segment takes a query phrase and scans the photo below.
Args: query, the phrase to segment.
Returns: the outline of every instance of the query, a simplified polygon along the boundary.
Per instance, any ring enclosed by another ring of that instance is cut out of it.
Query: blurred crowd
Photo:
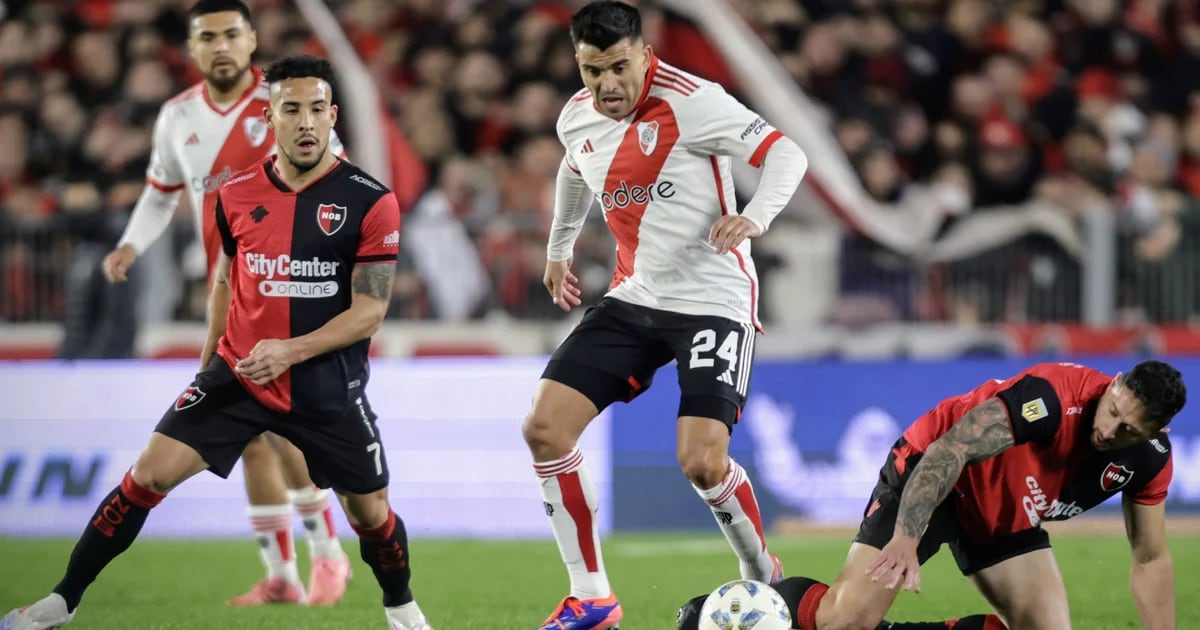
[[[1189,321],[1200,309],[1198,290],[1200,207],[1200,6],[1195,0],[730,0],[804,90],[836,115],[833,131],[870,195],[882,201],[897,200],[909,183],[937,181],[964,189],[977,209],[1048,200],[1072,215],[1109,212],[1118,228],[1118,302],[1126,319]],[[328,2],[369,68],[408,143],[425,166],[427,187],[405,216],[405,251],[390,317],[460,320],[505,314],[519,319],[556,317],[540,283],[555,175],[562,153],[553,129],[561,104],[581,86],[566,25],[575,1],[345,0]],[[105,252],[114,245],[143,183],[153,120],[161,103],[199,78],[184,53],[188,0],[9,1],[0,36],[0,321],[53,321],[110,288],[94,282],[70,283],[96,274],[79,251]],[[973,321],[1078,319],[1079,262],[1049,239],[1027,239],[939,269],[923,268],[848,230],[840,248],[839,283],[844,294],[871,294],[887,303],[895,319]],[[146,290],[131,318],[203,319],[203,269],[187,261],[193,231],[184,207],[169,237],[157,291]],[[663,59],[741,92],[739,82],[694,25],[654,3],[643,0],[647,38]],[[322,53],[307,23],[286,0],[251,0],[259,43],[255,65],[298,52]],[[577,268],[592,299],[607,287],[612,247],[600,216],[593,216],[576,249]],[[1039,296],[1056,307],[1039,312]],[[344,138],[353,159],[355,137]]]
[[[879,201],[896,201],[910,182],[935,182],[955,186],[970,196],[972,211],[1047,201],[1078,220],[1090,213],[1105,213],[1116,231],[1117,321],[1188,322],[1200,312],[1195,280],[1200,267],[1200,203],[1200,4],[1192,0],[896,0],[849,2],[768,2],[775,10],[773,27],[763,32],[802,88],[837,112],[835,132],[868,193]],[[842,291],[883,294],[900,318],[963,321],[1041,321],[1080,318],[1080,263],[1049,238],[1026,238],[966,260],[916,274],[908,263],[875,244],[849,234],[842,250]]]

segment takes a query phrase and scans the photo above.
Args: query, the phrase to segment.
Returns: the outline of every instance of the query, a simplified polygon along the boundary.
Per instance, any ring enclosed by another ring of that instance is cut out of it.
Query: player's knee
[[[171,462],[148,452],[144,452],[132,469],[130,473],[133,480],[139,487],[158,494],[166,494],[183,481],[186,475],[175,469]]]
[[[387,520],[390,509],[387,497],[386,487],[378,491],[363,495],[347,494],[339,496],[348,518],[353,525],[361,529],[374,529],[383,525]]]
[[[692,484],[701,489],[710,489],[721,483],[729,467],[727,454],[721,451],[716,451],[709,449],[691,449],[681,446],[678,451],[677,456],[682,471]]]
[[[279,457],[277,452],[264,434],[258,436],[250,441],[246,446],[242,454],[243,464],[246,467],[254,467],[275,465]]]
[[[525,418],[522,428],[523,438],[537,461],[547,461],[561,457],[569,452],[572,446],[570,438],[562,429],[560,425],[554,422],[550,415],[536,407]]]

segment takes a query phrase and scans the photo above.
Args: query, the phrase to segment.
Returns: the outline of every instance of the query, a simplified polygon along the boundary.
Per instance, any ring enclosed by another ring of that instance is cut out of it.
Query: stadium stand
[[[1200,9],[1192,2],[913,0],[898,1],[761,0],[729,2],[788,78],[830,118],[824,127],[852,169],[863,197],[891,209],[925,186],[969,200],[929,219],[936,246],[923,252],[901,251],[838,204],[819,175],[754,252],[763,276],[763,318],[776,332],[771,345],[817,356],[940,355],[959,353],[1196,351],[1191,325],[1200,313],[1200,100]],[[136,283],[110,292],[95,268],[115,241],[142,183],[154,117],[160,103],[198,78],[185,57],[185,0],[32,1],[8,3],[10,14],[0,27],[0,313],[3,356],[47,356],[60,327],[116,336],[94,356],[179,356],[190,351],[189,337],[153,332],[154,327],[202,320],[205,284],[189,221],[180,218],[163,245],[145,256]],[[517,328],[561,317],[540,286],[554,175],[562,152],[553,129],[560,105],[580,86],[564,24],[576,2],[517,2],[340,0],[328,3],[377,85],[391,120],[383,127],[396,172],[408,177],[405,252],[390,318],[427,323],[483,321]],[[665,60],[726,84],[743,98],[756,78],[744,72],[707,37],[699,16],[678,12],[678,2],[644,2],[648,40]],[[283,0],[254,1],[259,66],[287,53],[323,51],[305,19]],[[576,265],[592,300],[607,287],[612,242],[596,212],[577,247]],[[422,344],[397,353],[504,353],[514,349],[477,326]],[[156,342],[113,331],[112,320],[135,322]],[[544,352],[547,335],[529,334],[515,351]],[[341,129],[351,158],[364,139]]]

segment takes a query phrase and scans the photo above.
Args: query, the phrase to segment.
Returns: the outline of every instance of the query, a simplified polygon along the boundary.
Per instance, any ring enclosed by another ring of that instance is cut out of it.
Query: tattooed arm
[[[369,264],[358,263],[351,274],[352,300],[350,307],[313,332],[293,339],[301,357],[299,362],[333,351],[371,337],[377,332],[387,312],[396,268],[394,262]]]
[[[972,409],[945,434],[928,447],[905,485],[892,538],[868,567],[867,572],[875,582],[883,581],[889,590],[902,584],[906,590],[920,591],[920,561],[918,555],[918,544],[936,507],[943,501],[955,484],[967,464],[987,459],[1013,446],[1015,441],[1005,404],[998,398],[991,398]]]
[[[395,275],[395,262],[357,264],[352,273],[352,299],[350,307],[310,333],[289,339],[264,339],[258,342],[248,357],[238,362],[236,370],[257,385],[264,385],[284,373],[291,366],[369,338],[377,331],[385,316],[390,299],[392,283]]]
[[[1005,405],[997,398],[990,398],[972,409],[945,434],[928,447],[904,487],[894,534],[917,539],[921,537],[936,507],[943,501],[955,484],[965,466],[995,456],[1014,445],[1014,437]]]

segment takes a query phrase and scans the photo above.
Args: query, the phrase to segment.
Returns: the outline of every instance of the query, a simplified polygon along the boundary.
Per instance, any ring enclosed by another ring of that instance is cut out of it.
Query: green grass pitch
[[[345,600],[335,608],[274,607],[236,610],[223,606],[224,598],[240,593],[261,575],[253,541],[141,541],[110,566],[88,593],[71,628],[103,630],[115,629],[381,629],[385,627],[377,588],[368,568],[358,559],[354,539],[343,538],[354,558],[356,575]],[[553,542],[498,542],[413,540],[414,592],[437,630],[532,630],[566,592],[567,582]],[[608,572],[626,611],[624,630],[673,630],[676,608],[687,599],[736,576],[736,563],[723,540],[716,534],[709,536],[688,535],[615,536],[604,542]],[[1140,627],[1128,588],[1128,547],[1122,536],[1055,536],[1055,546],[1070,595],[1076,629],[1119,629]],[[0,613],[43,596],[60,576],[71,547],[71,540],[0,540]],[[894,620],[934,620],[988,610],[982,599],[956,571],[945,550],[928,564],[923,574],[923,593],[902,595],[889,617]],[[836,576],[847,547],[847,536],[773,537],[771,546],[783,559],[789,575],[807,575],[827,580]],[[1200,537],[1173,535],[1171,543],[1176,569],[1179,628],[1200,628]],[[302,574],[308,572],[303,540],[298,543]]]

